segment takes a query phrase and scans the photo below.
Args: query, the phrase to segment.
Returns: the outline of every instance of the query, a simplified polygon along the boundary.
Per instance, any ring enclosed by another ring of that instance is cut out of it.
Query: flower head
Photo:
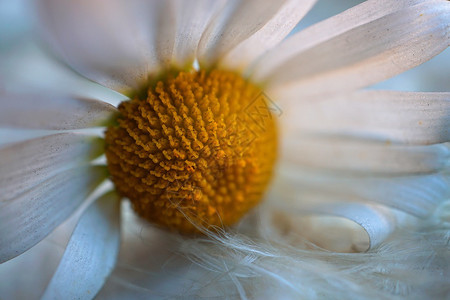
[[[228,226],[235,223],[260,201],[271,176],[276,154],[277,144],[275,121],[265,108],[267,104],[260,89],[233,73],[222,71],[199,72],[195,71],[188,73],[181,72],[174,78],[169,78],[150,87],[146,95],[121,103],[119,110],[118,126],[108,128],[106,132],[106,156],[111,177],[118,191],[132,202],[135,209],[141,216],[153,222],[181,232],[195,232],[213,226]],[[253,115],[253,105],[264,114]]]
[[[448,256],[448,220],[445,215],[449,193],[450,93],[422,93],[363,90],[367,86],[393,76],[430,59],[450,45],[450,5],[449,1],[371,0],[292,35],[287,35],[316,2],[312,0],[246,1],[143,1],[73,1],[39,0],[39,30],[55,56],[72,69],[71,78],[82,75],[68,84],[56,84],[45,78],[34,84],[5,75],[5,91],[0,93],[0,126],[47,130],[43,136],[0,147],[0,273],[27,255],[41,257],[40,248],[54,238],[66,250],[37,291],[44,299],[109,297],[119,290],[152,297],[264,297],[321,298],[340,297],[350,290],[354,298],[402,296],[444,296],[449,266],[438,262]],[[86,95],[88,79],[121,94],[118,107]],[[67,245],[54,237],[68,225],[80,218]],[[103,127],[99,136],[86,128]],[[204,236],[185,236],[178,233],[200,233]],[[426,275],[408,274],[420,268]]]

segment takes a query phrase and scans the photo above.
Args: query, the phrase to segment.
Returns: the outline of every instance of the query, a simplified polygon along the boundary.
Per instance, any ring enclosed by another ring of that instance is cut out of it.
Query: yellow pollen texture
[[[275,120],[270,108],[269,102],[260,89],[235,73],[215,70],[210,72],[183,72],[158,82],[148,90],[145,97],[136,97],[120,104],[117,125],[106,130],[106,155],[111,178],[120,194],[130,199],[135,211],[142,217],[165,228],[183,233],[195,233],[204,228],[229,226],[236,222],[261,200],[271,177],[277,150],[277,132]]]

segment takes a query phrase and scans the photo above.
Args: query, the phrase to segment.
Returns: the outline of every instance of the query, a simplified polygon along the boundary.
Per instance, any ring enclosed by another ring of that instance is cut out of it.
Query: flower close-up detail
[[[373,86],[431,60],[450,46],[450,0],[368,0],[314,24],[300,28],[301,21],[314,7],[317,0],[25,0],[30,9],[31,34],[14,48],[0,32],[0,182],[0,299],[445,299],[450,297],[450,74],[445,64],[437,73],[444,83],[444,91],[406,91],[401,87],[381,90]]]

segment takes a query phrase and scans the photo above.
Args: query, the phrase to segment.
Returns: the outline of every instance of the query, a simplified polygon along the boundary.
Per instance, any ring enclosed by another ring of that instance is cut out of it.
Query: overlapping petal
[[[227,0],[218,0],[214,1],[206,0],[187,1],[179,0],[172,0],[172,7],[174,18],[167,21],[175,23],[176,28],[173,34],[161,34],[160,41],[167,44],[167,48],[172,50],[166,52],[163,62],[169,65],[174,65],[178,67],[185,67],[187,63],[192,65],[192,63],[196,57],[198,45],[203,33],[209,24],[216,16],[218,12],[224,5]],[[167,39],[172,35],[172,40]]]
[[[57,54],[73,68],[86,77],[113,89],[122,90],[136,87],[147,80],[147,76],[160,68],[155,40],[158,29],[156,18],[159,10],[157,1],[106,1],[100,0],[90,1],[65,2],[49,0],[38,2],[39,8],[41,25],[44,36]]]
[[[110,193],[105,195],[92,204],[81,217],[74,231],[59,265],[54,275],[48,285],[42,299],[56,299],[60,298],[81,299],[91,298],[96,295],[103,285],[115,265],[118,254],[119,247],[120,225],[120,209],[119,197],[114,193]]]
[[[29,140],[0,149],[0,191],[1,189],[0,201],[5,201],[16,197],[64,170],[72,168],[82,164],[86,164],[91,160],[99,156],[103,151],[104,144],[102,139],[84,135],[71,133],[63,133],[59,134],[46,136]]]
[[[300,31],[293,36],[285,40],[274,49],[265,55],[263,60],[256,64],[255,68],[257,75],[263,78],[270,76],[271,70],[285,61],[294,57],[300,51],[311,47],[337,36],[354,28],[370,22],[384,16],[397,11],[423,2],[422,0],[400,0],[396,1],[386,0],[368,0],[343,12],[311,26],[305,30]]]
[[[39,299],[43,294],[48,283],[51,279],[58,266],[71,235],[79,218],[79,214],[75,214],[59,226],[51,233],[39,243],[24,253],[0,265],[0,276],[3,280],[0,281],[0,292],[5,299]],[[24,286],[28,287],[25,289],[16,288]]]
[[[414,175],[428,173],[438,172],[450,166],[450,147],[444,144],[440,144],[424,146],[418,146],[398,145],[383,141],[374,141],[369,139],[357,138],[348,138],[336,136],[304,135],[298,135],[284,141],[282,148],[282,154],[286,160],[305,167],[314,168],[325,171],[346,174],[358,174],[391,176],[398,175]]]
[[[28,94],[26,95],[0,94],[0,104],[2,108],[0,111],[0,126],[9,127],[39,129],[62,130],[87,128],[107,125],[109,119],[117,112],[116,108],[109,104],[98,100],[74,98],[67,96],[46,95],[42,94],[36,95]]]
[[[373,84],[398,74],[422,63],[436,55],[448,47],[450,36],[450,25],[448,21],[450,14],[450,7],[446,1],[425,1],[425,2],[398,10],[371,20],[370,17],[363,25],[359,24],[360,18],[355,16],[358,11],[363,15],[369,14],[368,8],[374,9],[373,5],[367,5],[354,9],[351,13],[347,13],[348,22],[352,21],[353,27],[340,29],[335,35],[327,35],[326,29],[335,21],[327,21],[298,34],[289,39],[260,60],[254,79],[268,84],[267,90],[271,96],[280,99],[285,99],[295,97],[299,98],[313,95],[323,95],[348,91]],[[328,39],[308,39],[313,33],[323,36],[328,36]]]
[[[160,71],[171,67],[175,65],[182,66],[194,60],[198,42],[204,29],[217,7],[221,6],[221,1],[195,1],[195,3],[182,1],[146,1],[142,0],[124,1],[107,1],[101,0],[64,3],[52,0],[43,0],[39,6],[42,16],[42,26],[44,34],[56,52],[73,68],[88,78],[119,91],[126,91],[137,88],[148,80],[150,76],[157,76]]]
[[[0,265],[0,275],[3,279],[0,282],[0,290],[3,298],[8,299],[38,299],[44,291],[46,285],[51,278],[58,265],[59,260],[63,254],[64,248],[56,246],[53,242],[44,239],[43,241],[21,255]],[[26,287],[27,288],[19,288],[17,287]]]
[[[383,91],[360,91],[335,97],[323,97],[305,101],[300,97],[294,97],[288,101],[279,103],[283,110],[283,114],[280,121],[283,126],[282,130],[286,137],[295,139],[297,135],[308,134],[313,134],[362,137],[392,143],[421,145],[450,142],[450,93],[422,93]]]
[[[16,129],[18,128],[0,128],[0,148],[4,148],[9,146],[15,143],[19,143],[28,140],[53,134],[55,133],[54,131],[42,130]]]
[[[310,9],[317,0],[288,0],[264,2],[262,6],[260,1],[254,0],[247,1],[235,0],[231,0],[226,3],[219,15],[210,23],[202,37],[199,47],[199,60],[201,65],[206,66],[211,66],[218,62],[226,68],[238,69],[242,69],[247,66],[259,56],[276,45],[285,38],[300,20]]]
[[[280,199],[285,199],[293,205],[307,205],[316,204],[327,205],[339,202],[355,202],[373,204],[380,204],[394,208],[418,217],[429,217],[440,204],[447,200],[450,195],[450,176],[447,171],[432,174],[387,176],[379,176],[354,174],[350,175],[342,174],[334,174],[302,167],[289,162],[289,166],[283,163],[280,176],[277,180],[276,186]]]
[[[15,95],[20,94],[37,96],[38,95],[58,95],[62,98],[93,99],[101,99],[101,101],[116,105],[121,101],[126,100],[125,96],[99,84],[87,79],[68,67],[64,62],[58,60],[38,43],[26,40],[17,45],[8,51],[3,51],[0,56],[0,89],[3,95]]]
[[[48,179],[42,183],[12,199],[4,200],[0,200],[0,263],[4,262],[21,254],[39,242],[71,215],[94,189],[106,178],[107,174],[105,167],[97,166],[90,167],[82,167],[75,169],[71,169],[58,174]]]

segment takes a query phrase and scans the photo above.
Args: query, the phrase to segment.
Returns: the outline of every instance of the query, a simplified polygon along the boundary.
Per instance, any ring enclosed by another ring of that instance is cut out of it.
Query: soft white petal
[[[327,94],[352,90],[372,84],[396,75],[428,60],[449,46],[450,33],[448,20],[450,16],[450,5],[445,1],[428,1],[421,4],[398,11],[342,33],[332,38],[307,48],[300,47],[299,51],[293,56],[272,69],[269,77],[263,78],[258,74],[256,80],[267,81],[269,95],[278,99]],[[260,60],[264,63],[266,59],[264,57]],[[277,54],[283,56],[282,50]]]
[[[21,254],[39,242],[70,216],[83,201],[106,177],[107,173],[104,167],[95,166],[68,170],[54,176],[37,186],[13,199],[0,202],[0,263],[4,262]]]
[[[41,8],[44,28],[47,33],[47,38],[58,53],[76,70],[87,77],[114,89],[125,92],[131,88],[137,88],[147,80],[149,76],[156,76],[161,69],[174,67],[185,67],[194,61],[199,41],[206,27],[211,19],[224,4],[225,0],[213,1],[206,0],[186,1],[177,0],[167,1],[154,1],[136,0],[124,2],[115,0],[111,1],[98,0],[94,1],[84,1],[70,4],[52,0],[46,0]],[[73,43],[82,43],[84,47],[74,47]]]
[[[381,141],[376,141],[359,138],[346,138],[338,136],[304,135],[293,135],[283,139],[282,151],[282,155],[286,161],[293,162],[297,165],[315,168],[322,170],[344,173],[383,175],[391,176],[396,175],[411,175],[436,172],[450,166],[450,147],[443,144],[425,146],[409,146],[392,144]]]
[[[51,278],[58,265],[59,260],[63,253],[64,249],[44,240],[28,251],[19,256],[0,265],[0,275],[2,279],[0,282],[0,293],[4,299],[38,299],[44,291],[46,285]]]
[[[40,299],[45,290],[46,285],[48,284],[57,268],[71,235],[78,220],[80,214],[76,213],[59,226],[50,234],[38,244],[19,256],[4,263],[0,264],[0,276],[2,279],[0,282],[0,295],[6,299]]]
[[[170,15],[162,15],[164,3],[160,1],[150,1],[138,0],[126,1],[98,0],[68,1],[42,0],[39,7],[41,26],[44,30],[44,34],[54,50],[72,67],[86,77],[116,90],[121,91],[136,88],[148,79],[149,74],[156,74],[161,66],[160,56],[167,50],[161,41],[157,42],[158,30],[172,30],[171,19]],[[161,25],[171,25],[169,29]]]
[[[220,64],[226,68],[237,69],[242,69],[246,67],[258,57],[278,44],[289,34],[296,25],[306,14],[317,0],[285,0],[283,1],[272,1],[282,3],[278,10],[266,24],[251,36],[227,52],[221,60]],[[262,3],[259,1],[258,6],[267,5],[268,1]],[[249,7],[249,15],[253,14],[253,10]],[[221,49],[216,49],[216,51],[221,51]]]
[[[419,217],[427,217],[443,202],[450,196],[450,175],[444,172],[426,175],[392,176],[368,176],[324,173],[315,171],[311,169],[303,169],[288,161],[288,165],[281,163],[280,175],[276,180],[273,191],[279,193],[279,197],[285,198],[294,204],[301,203],[308,205],[312,203],[319,203],[354,202],[374,204],[382,204]]]
[[[195,280],[199,270],[187,259],[176,254],[180,247],[180,235],[167,232],[154,226],[138,217],[132,209],[129,201],[122,201],[122,243],[116,267],[97,297],[99,299],[113,299],[130,298],[143,299],[176,298],[193,288],[192,284],[198,285]],[[191,293],[186,297],[196,299]],[[193,237],[186,237],[187,240]]]
[[[284,41],[274,49],[266,54],[255,66],[255,78],[259,79],[266,78],[280,65],[284,62],[294,57],[301,51],[315,46],[350,30],[404,8],[423,2],[423,0],[400,0],[396,1],[388,0],[368,0],[343,12],[311,26],[304,30],[295,34]]]
[[[294,27],[300,19],[309,9],[315,1],[311,0],[300,1],[296,0],[268,1],[263,2],[256,0],[229,0],[218,15],[212,21],[207,28],[202,37],[199,46],[199,61],[201,66],[211,66],[218,62],[220,58],[231,52],[225,63],[231,63],[233,67],[241,67],[249,63],[258,55],[271,48],[284,38]]]
[[[152,268],[159,267],[161,262],[167,261],[173,254],[171,249],[175,249],[176,245],[175,238],[180,236],[178,234],[170,233],[163,229],[158,228],[138,216],[132,208],[130,201],[121,201],[122,227],[122,246],[119,253],[119,264],[113,273],[121,273],[120,269],[125,268],[128,266],[141,267],[150,271]],[[155,240],[159,241],[156,243],[152,242]],[[149,257],[148,253],[153,253]],[[152,269],[156,272],[156,269]]]
[[[53,56],[48,53],[48,49],[43,49],[42,45],[36,45],[34,41],[25,40],[8,51],[3,52],[0,56],[0,89],[6,93],[17,94],[23,93],[27,94],[32,93],[36,95],[41,94],[53,94],[68,95],[79,98],[100,99],[103,101],[116,105],[120,102],[126,99],[126,97],[116,92],[97,83],[91,81],[81,76]]]
[[[287,132],[289,136],[305,133],[344,135],[370,137],[389,143],[426,144],[442,143],[450,140],[450,93],[418,93],[383,91],[361,91],[341,96],[328,98],[326,97],[314,99],[314,101],[304,101],[300,98],[293,97],[292,101],[279,103],[283,110],[283,114],[280,120],[282,127],[282,132]]]
[[[63,171],[80,164],[84,164],[97,157],[103,152],[103,140],[89,136],[71,133],[64,133],[32,139],[0,149],[0,191],[1,189],[0,201],[11,199],[34,187],[38,184],[55,175]]]
[[[120,205],[119,198],[115,193],[111,193],[104,196],[91,205],[81,217],[77,226],[74,231],[60,263],[43,296],[43,299],[60,299],[64,298],[75,299],[93,299],[103,285],[115,265],[119,249],[120,223]]]
[[[93,127],[106,125],[108,121],[118,110],[110,104],[92,99],[82,99],[65,96],[49,95],[36,95],[28,94],[26,95],[0,94],[0,104],[2,108],[0,111],[0,126],[26,128],[59,130],[76,129]]]
[[[159,63],[162,68],[168,68],[175,67],[180,68],[191,67],[195,59],[198,45],[201,37],[206,27],[211,19],[223,5],[226,0],[215,0],[217,1],[203,0],[186,1],[180,0],[171,0],[169,1],[153,1],[152,14],[146,17],[151,19],[151,26],[155,27],[154,34],[155,53]]]
[[[183,67],[188,63],[192,63],[196,56],[198,44],[203,33],[210,21],[217,13],[219,9],[223,7],[225,0],[214,0],[216,1],[204,0],[187,1],[181,0],[174,0],[172,1],[175,13],[174,20],[169,20],[172,22],[176,21],[176,29],[173,42],[173,53],[168,53],[168,62],[177,66]]]
[[[0,128],[0,148],[8,147],[13,144],[40,137],[50,135],[55,133],[54,131],[46,130],[19,129],[17,128]]]

